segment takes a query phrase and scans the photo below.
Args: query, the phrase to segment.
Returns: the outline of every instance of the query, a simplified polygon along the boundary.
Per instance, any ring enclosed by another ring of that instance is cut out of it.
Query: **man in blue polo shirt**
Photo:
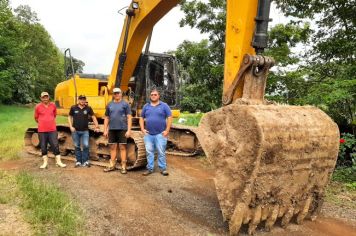
[[[168,174],[167,169],[165,152],[167,143],[167,140],[171,125],[172,121],[172,114],[170,109],[168,105],[160,100],[160,95],[158,89],[152,89],[150,95],[150,102],[145,105],[142,110],[140,120],[140,125],[141,131],[145,134],[144,139],[147,155],[147,171],[142,174],[146,176],[154,172],[154,155],[156,148],[158,153],[158,165],[160,169],[162,175],[167,176]],[[144,124],[146,124],[146,130],[145,128]]]

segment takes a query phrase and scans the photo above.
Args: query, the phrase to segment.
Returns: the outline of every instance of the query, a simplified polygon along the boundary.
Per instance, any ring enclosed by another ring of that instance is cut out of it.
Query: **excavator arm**
[[[245,54],[252,55],[261,53],[267,45],[267,29],[269,18],[270,4],[270,0],[251,0],[247,1],[239,0],[227,0],[226,35],[224,84],[223,90],[224,95],[223,100],[229,100],[229,102],[224,102],[225,106],[234,99],[242,97],[243,87],[243,83],[239,82],[242,75],[238,73],[241,65],[247,66],[243,59]],[[114,62],[111,73],[109,77],[108,86],[109,92],[115,87],[119,87],[126,92],[129,81],[133,74],[140,57],[146,39],[151,32],[155,24],[174,7],[181,1],[179,0],[140,0],[132,2],[126,12],[126,18],[116,53]]]
[[[152,31],[155,24],[174,7],[181,1],[178,0],[140,0],[132,2],[126,12],[126,18],[116,53],[111,73],[108,80],[108,88],[110,92],[115,87],[120,87],[123,91],[127,91],[129,81],[133,74],[140,57],[143,47],[148,36]]]

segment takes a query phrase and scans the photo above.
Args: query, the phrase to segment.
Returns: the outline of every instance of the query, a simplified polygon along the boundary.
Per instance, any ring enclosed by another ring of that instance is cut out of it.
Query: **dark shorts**
[[[58,142],[58,136],[57,131],[52,131],[54,132],[39,132],[38,134],[39,136],[41,149],[42,155],[47,155],[48,151],[47,152],[48,144],[49,144],[54,155],[58,155],[60,154]]]
[[[109,139],[109,144],[117,144],[115,143],[123,144],[127,144],[127,138],[125,136],[125,132],[126,134],[127,130],[109,130],[109,135],[108,133]]]

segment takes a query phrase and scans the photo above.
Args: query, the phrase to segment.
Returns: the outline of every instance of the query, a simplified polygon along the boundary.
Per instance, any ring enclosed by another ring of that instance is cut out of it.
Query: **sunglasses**
[[[114,95],[116,94],[120,94],[120,92],[115,92]]]

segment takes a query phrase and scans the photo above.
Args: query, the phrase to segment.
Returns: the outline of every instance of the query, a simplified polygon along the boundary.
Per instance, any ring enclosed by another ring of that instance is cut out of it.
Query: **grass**
[[[0,161],[5,160],[18,159],[23,148],[24,142],[23,138],[26,130],[30,127],[36,127],[37,125],[33,118],[34,107],[14,106],[10,106],[0,105]],[[57,123],[66,122],[66,117],[57,117]]]
[[[0,204],[7,204],[14,203],[14,202],[18,195],[18,191],[16,182],[16,178],[12,175],[7,174],[5,171],[1,171],[0,169]]]
[[[73,202],[68,195],[60,190],[56,184],[41,180],[28,173],[22,172],[15,175],[0,170],[0,204],[6,204],[19,206],[25,212],[25,220],[31,224],[36,235],[79,235],[84,234],[82,214],[77,205],[73,203]]]
[[[174,118],[173,123],[176,124],[180,124],[190,126],[198,126],[201,119],[203,115],[203,113],[187,113],[183,112],[183,114],[182,112],[178,118]]]
[[[338,182],[343,184],[347,188],[352,191],[355,191],[356,193],[356,166],[351,167],[337,168],[333,174],[332,179],[334,182]]]
[[[83,223],[80,210],[73,202],[68,195],[60,190],[55,184],[43,181],[27,173],[23,172],[16,176],[16,181],[22,197],[22,206],[26,213],[28,219],[32,225],[34,225],[37,230],[38,234],[45,235],[77,235],[84,231],[81,227]]]
[[[22,207],[25,213],[26,219],[34,228],[36,235],[80,235],[84,231],[81,225],[83,224],[80,210],[73,202],[68,195],[59,189],[57,185],[39,179],[27,173],[11,174],[0,170],[0,204],[11,204]],[[34,107],[8,106],[0,105],[0,160],[10,160],[20,158],[24,143],[24,134],[28,127],[36,127],[37,125],[33,118]],[[57,117],[57,123],[62,123],[66,122],[66,117]]]
[[[356,209],[356,167],[347,167],[345,168],[336,168],[332,176],[332,180],[328,186],[326,192],[326,200],[335,204],[342,207],[347,207],[351,208]]]

